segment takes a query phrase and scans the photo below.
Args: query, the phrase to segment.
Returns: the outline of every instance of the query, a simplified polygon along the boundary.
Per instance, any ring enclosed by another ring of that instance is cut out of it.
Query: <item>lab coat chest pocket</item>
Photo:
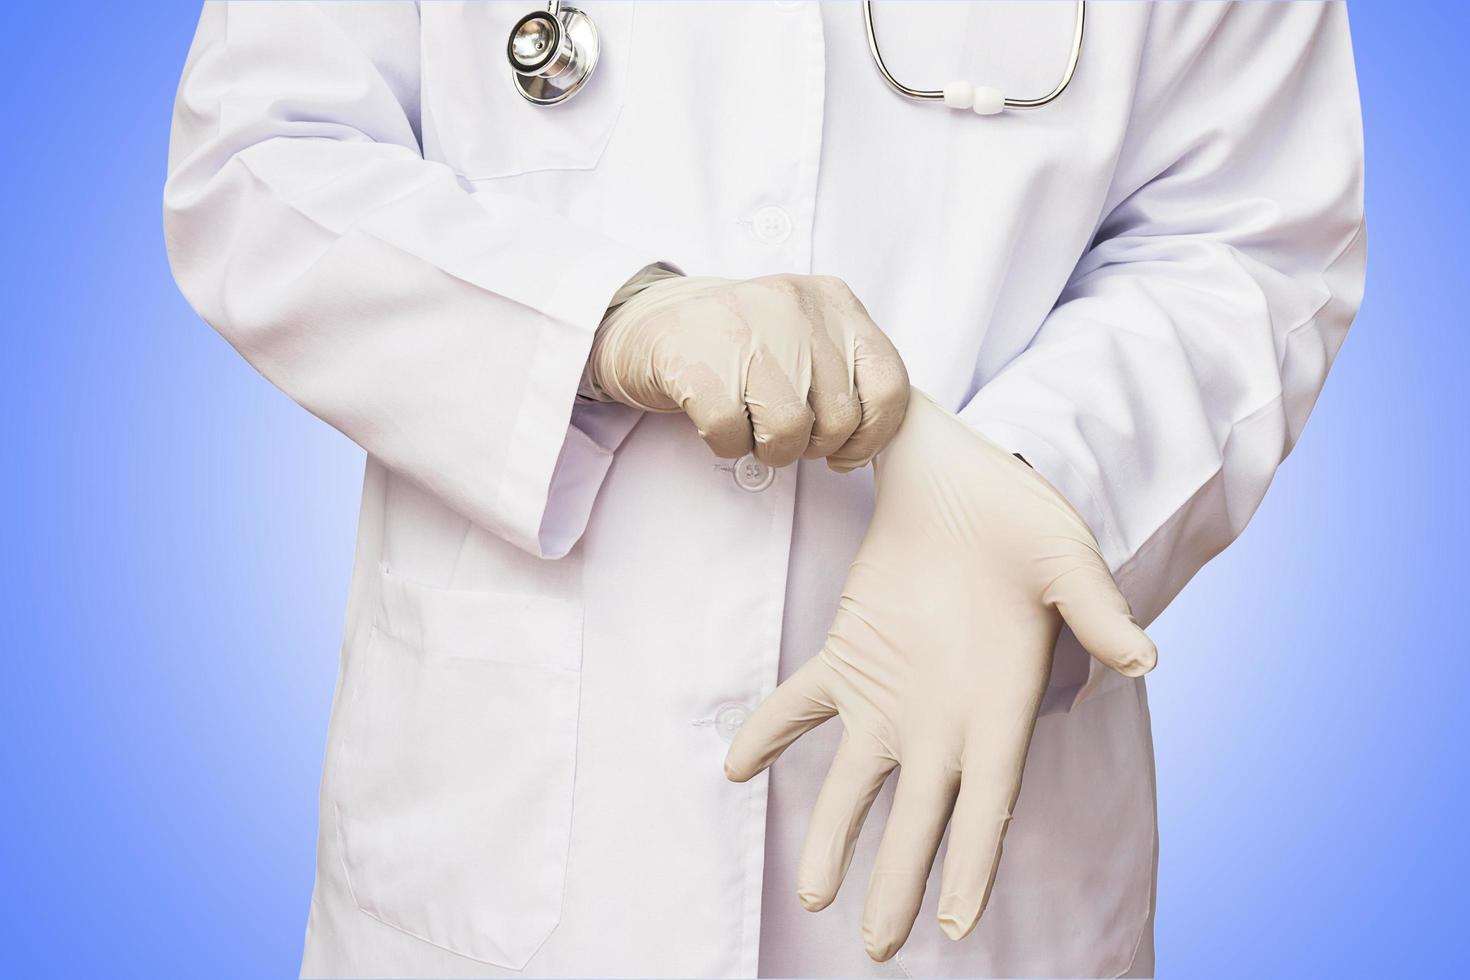
[[[570,834],[580,685],[581,607],[576,599],[433,589],[409,582],[384,569],[373,627],[344,680],[335,813],[346,878],[358,908],[389,925],[459,954],[503,967],[521,969],[559,922]]]
[[[425,157],[443,162],[468,180],[488,179],[544,170],[582,170],[595,168],[612,133],[624,99],[635,10],[632,2],[586,0],[575,4],[592,18],[600,39],[601,54],[593,74],[582,90],[563,104],[539,107],[524,100],[514,87],[505,49],[511,29],[520,16],[537,8],[534,4],[461,2],[428,3],[421,7],[422,122]]]

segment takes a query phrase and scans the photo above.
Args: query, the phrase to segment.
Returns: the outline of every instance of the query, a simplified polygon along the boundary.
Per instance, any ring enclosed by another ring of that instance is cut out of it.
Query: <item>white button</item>
[[[714,725],[716,731],[723,740],[730,741],[748,719],[751,712],[746,706],[739,704],[727,704],[721,706],[715,714]]]
[[[734,482],[742,489],[754,493],[766,490],[774,482],[776,470],[748,453],[736,460],[733,469]]]
[[[757,239],[768,244],[778,244],[786,241],[791,235],[793,228],[793,222],[789,214],[782,208],[772,205],[767,205],[755,212],[752,219],[752,230]]]

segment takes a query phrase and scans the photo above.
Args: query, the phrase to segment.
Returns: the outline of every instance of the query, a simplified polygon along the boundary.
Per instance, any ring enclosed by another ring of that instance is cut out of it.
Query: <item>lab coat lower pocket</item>
[[[343,681],[335,815],[346,879],[358,908],[386,924],[462,955],[503,967],[522,969],[559,921],[570,837],[580,684],[581,604],[573,599],[434,589],[408,582],[384,570],[373,626]]]

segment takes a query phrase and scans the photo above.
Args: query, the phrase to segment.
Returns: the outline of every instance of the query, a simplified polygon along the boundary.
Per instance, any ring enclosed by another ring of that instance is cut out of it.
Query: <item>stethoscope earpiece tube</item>
[[[863,0],[861,6],[866,38],[872,60],[884,82],[898,94],[913,100],[926,101],[940,101],[949,108],[970,109],[978,115],[992,115],[1007,109],[1026,109],[1039,108],[1057,99],[1070,85],[1080,60],[1085,24],[1085,0],[1077,0],[1072,44],[1067,65],[1060,80],[1049,93],[1037,98],[1027,99],[1008,98],[997,89],[961,81],[950,82],[939,90],[914,89],[900,82],[891,72],[883,58],[873,17],[872,0]]]

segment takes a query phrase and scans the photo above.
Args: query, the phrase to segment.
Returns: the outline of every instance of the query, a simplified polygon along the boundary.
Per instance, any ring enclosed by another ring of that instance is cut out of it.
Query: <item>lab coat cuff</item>
[[[538,538],[538,555],[552,559],[564,557],[578,541],[588,525],[593,505],[613,460],[615,451],[643,415],[640,411],[620,404],[579,402],[573,409],[572,420],[552,474]]]
[[[505,516],[504,536],[517,546],[542,558],[561,558],[573,547],[585,529],[596,496],[616,448],[640,417],[635,410],[613,405],[596,412],[578,405],[576,396],[596,328],[617,290],[658,259],[634,248],[604,240],[588,243],[587,252],[564,256],[564,271],[551,291],[552,301],[541,311],[545,319],[527,376],[495,511]]]

